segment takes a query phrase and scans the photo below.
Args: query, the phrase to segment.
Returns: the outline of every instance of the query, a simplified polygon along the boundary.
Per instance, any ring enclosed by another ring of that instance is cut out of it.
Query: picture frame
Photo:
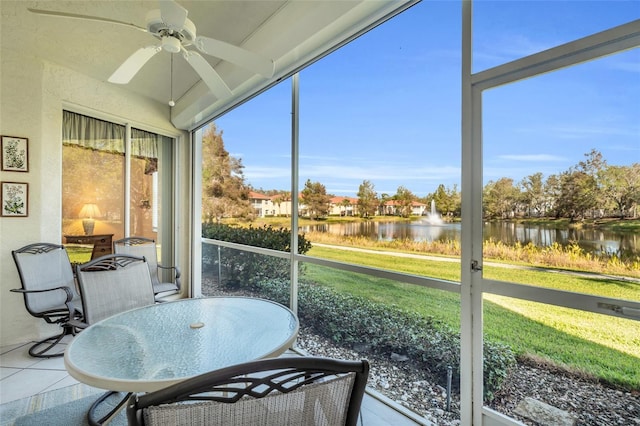
[[[2,181],[1,184],[1,199],[0,197],[1,213],[2,217],[28,217],[28,183],[22,182],[8,182]]]
[[[1,155],[2,171],[29,172],[28,139],[20,137],[1,135]]]

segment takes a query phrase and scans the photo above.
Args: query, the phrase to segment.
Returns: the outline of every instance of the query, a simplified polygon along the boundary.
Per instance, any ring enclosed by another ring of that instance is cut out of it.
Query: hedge
[[[203,269],[209,274],[215,276],[219,274],[219,281],[222,286],[231,288],[244,287],[249,287],[258,282],[268,279],[287,279],[290,275],[290,263],[288,259],[279,258],[246,251],[222,247],[218,250],[218,246],[210,244],[203,244]],[[207,223],[202,226],[202,236],[206,238],[242,244],[285,252],[290,252],[291,234],[290,230],[283,228],[276,229],[267,225],[257,228],[252,226],[246,227],[233,226],[215,223]],[[298,237],[299,254],[305,254],[311,248],[311,244],[301,233]]]
[[[298,291],[298,311],[301,322],[310,327],[317,333],[335,342],[352,348],[363,344],[368,345],[377,353],[386,354],[393,352],[404,354],[419,362],[441,386],[446,387],[448,369],[450,365],[453,373],[452,384],[459,391],[460,373],[460,335],[433,318],[426,317],[381,303],[372,302],[367,299],[337,292],[327,287],[306,283],[300,283]],[[507,346],[496,342],[484,341],[484,398],[490,401],[516,363],[515,353]],[[255,284],[256,290],[265,297],[284,304],[288,304],[290,284],[288,280],[270,280]]]
[[[460,334],[439,321],[381,303],[376,303],[364,298],[337,292],[331,288],[300,281],[298,293],[299,316],[302,322],[320,335],[347,347],[358,347],[367,346],[377,353],[386,354],[393,352],[404,354],[416,361],[444,388],[447,384],[448,367],[452,368],[454,389],[458,389],[460,380]],[[219,267],[221,285],[227,287],[242,287],[258,292],[265,297],[288,306],[290,291],[290,260],[222,247],[206,244],[203,247],[203,269]],[[291,233],[285,228],[275,229],[266,225],[262,228],[240,227],[210,223],[203,225],[203,237],[288,252],[290,248]],[[484,398],[490,401],[517,361],[511,348],[496,342],[484,341]],[[311,243],[299,234],[299,253],[304,254],[311,248]]]

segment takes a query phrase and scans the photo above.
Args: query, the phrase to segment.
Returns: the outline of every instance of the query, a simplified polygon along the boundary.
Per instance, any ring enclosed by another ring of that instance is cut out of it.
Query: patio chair
[[[108,254],[76,267],[76,272],[82,303],[83,319],[70,321],[75,327],[84,328],[108,317],[127,310],[154,304],[155,300],[146,258],[124,254]]]
[[[11,289],[12,292],[22,293],[26,309],[32,316],[43,319],[50,324],[57,324],[63,329],[59,334],[39,341],[30,347],[29,354],[34,357],[45,358],[58,357],[64,355],[63,351],[54,352],[56,346],[66,335],[73,334],[75,330],[68,322],[75,317],[81,316],[81,303],[77,292],[71,264],[66,249],[62,245],[47,243],[34,243],[11,252],[18,270],[21,283],[21,289]]]
[[[124,254],[108,254],[76,267],[76,271],[82,302],[84,316],[83,320],[75,320],[69,321],[73,326],[82,329],[113,315],[129,310],[154,304],[155,300],[148,266],[145,258]],[[126,394],[119,404],[101,418],[97,419],[98,406],[119,392],[113,391],[107,391],[94,402],[89,410],[88,417],[89,425],[100,425],[106,422],[119,411],[131,394]]]
[[[147,261],[156,298],[159,302],[162,297],[180,292],[180,271],[178,267],[174,266],[163,266],[157,262],[157,248],[155,240],[147,238],[134,236],[120,239],[113,242],[114,252],[128,254],[136,256],[144,256]],[[172,271],[172,282],[160,281],[161,271]]]
[[[149,426],[173,424],[190,425],[261,425],[352,425],[356,425],[366,385],[369,369],[368,361],[351,361],[313,357],[281,357],[250,362],[229,367],[203,374],[154,392],[138,395],[134,394],[130,397],[127,408],[128,424]]]

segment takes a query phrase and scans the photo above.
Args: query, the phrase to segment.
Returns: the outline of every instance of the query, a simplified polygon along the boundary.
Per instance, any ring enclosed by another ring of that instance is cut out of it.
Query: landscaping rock
[[[398,362],[405,362],[409,360],[409,359],[410,358],[405,355],[403,355],[392,352],[391,355],[391,360]]]
[[[516,413],[522,416],[532,420],[541,425],[550,426],[574,426],[576,423],[576,418],[567,412],[532,398],[526,396],[518,405],[515,410]]]
[[[640,392],[612,389],[594,381],[557,371],[551,371],[546,366],[518,363],[512,370],[492,401],[488,402],[487,406],[528,426],[541,426],[541,424],[517,413],[517,406],[524,398],[531,398],[546,403],[551,403],[559,409],[573,413],[577,419],[576,424],[580,426],[640,426]],[[447,403],[446,389],[436,383],[430,373],[412,359],[402,362],[392,361],[390,355],[368,350],[360,351],[346,348],[314,333],[312,329],[301,326],[296,346],[311,355],[358,360],[366,357],[371,364],[368,386],[417,413],[437,426],[461,426],[459,393],[451,394],[450,411],[446,410]],[[208,296],[229,294],[218,290],[212,282],[202,283]]]

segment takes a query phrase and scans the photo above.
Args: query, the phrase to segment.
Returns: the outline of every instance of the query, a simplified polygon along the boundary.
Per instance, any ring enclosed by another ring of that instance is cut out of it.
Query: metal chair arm
[[[179,278],[181,274],[180,270],[178,267],[174,266],[168,267],[158,264],[157,267],[162,269],[169,270],[174,270],[175,276],[175,278]]]
[[[48,289],[37,290],[15,289],[10,289],[11,292],[24,293],[41,293],[58,290],[64,290],[66,294],[66,299],[65,304],[69,302],[73,299],[73,293],[69,287],[67,286],[59,286],[61,287],[57,287]]]

